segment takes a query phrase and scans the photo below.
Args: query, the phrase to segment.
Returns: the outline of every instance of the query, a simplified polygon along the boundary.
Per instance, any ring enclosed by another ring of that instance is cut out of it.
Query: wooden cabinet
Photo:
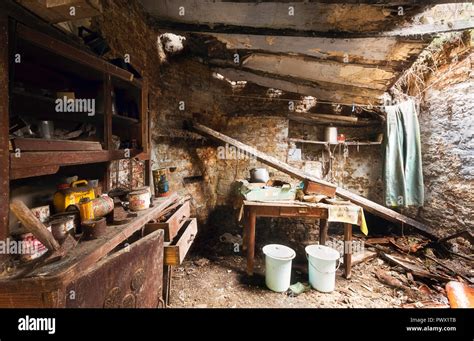
[[[5,308],[133,308],[153,308],[162,306],[163,261],[163,231],[159,230],[104,258],[86,271],[69,278],[69,274],[65,272],[58,275],[54,281],[48,281],[44,282],[39,278],[24,279],[20,281],[11,281],[0,286],[0,307]]]
[[[70,282],[66,287],[64,295],[66,299],[64,306],[70,308],[86,307],[91,308],[155,308],[161,304],[161,298],[163,275],[163,231],[158,230],[106,257],[75,280]]]
[[[177,196],[170,198],[161,198],[154,201],[154,207],[138,213],[138,217],[128,224],[116,227],[109,227],[105,236],[91,241],[83,241],[60,260],[37,268],[25,266],[19,269],[9,277],[0,279],[0,308],[10,308],[36,307],[41,308],[55,307],[107,308],[128,307],[163,307],[162,295],[163,285],[164,230],[159,229],[142,235],[141,229],[147,222],[158,218],[163,210],[176,200]]]
[[[9,16],[0,13],[0,30],[5,39],[0,39],[0,57],[2,84],[0,88],[0,159],[2,163],[2,179],[0,190],[3,195],[0,205],[0,237],[5,238],[9,233],[9,201],[16,184],[24,185],[38,176],[54,175],[66,169],[69,173],[74,166],[75,175],[81,176],[82,167],[93,164],[98,166],[86,168],[95,170],[92,178],[101,180],[104,192],[109,190],[112,162],[124,159],[133,159],[144,163],[143,185],[150,185],[150,145],[147,80],[143,78],[138,79],[130,72],[114,65],[96,56],[77,44],[69,44],[57,38],[31,28]],[[72,141],[67,137],[52,140],[36,137],[32,139],[28,138],[10,139],[11,129],[20,119],[28,124],[51,120],[55,127],[64,132],[81,131],[86,124],[92,135],[84,135]],[[79,110],[58,111],[56,102],[65,91],[78,100],[91,99],[95,109],[93,114]],[[123,110],[114,102],[122,98],[122,108],[133,108]],[[120,146],[115,143],[114,135],[121,139]]]

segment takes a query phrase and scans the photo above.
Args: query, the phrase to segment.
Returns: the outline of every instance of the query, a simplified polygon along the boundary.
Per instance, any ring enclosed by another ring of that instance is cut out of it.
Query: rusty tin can
[[[151,199],[150,187],[142,187],[140,188],[135,190],[129,193],[129,208],[133,211],[139,211],[147,209],[150,207]]]

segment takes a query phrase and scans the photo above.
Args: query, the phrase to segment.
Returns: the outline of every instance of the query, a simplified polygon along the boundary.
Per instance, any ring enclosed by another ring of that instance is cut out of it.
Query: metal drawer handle
[[[303,214],[304,213],[308,213],[308,209],[306,208],[300,208],[299,210],[298,208],[298,213]]]

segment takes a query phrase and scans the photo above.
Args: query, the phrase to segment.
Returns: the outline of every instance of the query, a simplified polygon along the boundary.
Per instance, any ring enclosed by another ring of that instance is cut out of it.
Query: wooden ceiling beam
[[[389,65],[394,68],[398,68],[406,61],[417,57],[419,54],[428,44],[420,41],[405,41],[400,38],[393,37],[371,38],[337,39],[331,38],[309,37],[302,37],[295,39],[294,37],[284,36],[247,35],[237,34],[209,33],[195,33],[190,36],[195,37],[202,42],[209,42],[209,38],[213,38],[218,42],[222,43],[227,49],[232,50],[273,53],[274,54],[283,54],[307,56],[323,60],[330,60],[342,63],[364,64],[371,65]]]
[[[327,82],[343,84],[359,87],[380,90],[386,90],[392,81],[396,76],[394,70],[381,67],[366,66],[333,62],[309,60],[304,58],[291,56],[273,55],[256,53],[249,56],[242,63],[242,68],[273,74],[301,79],[313,82]]]
[[[387,5],[383,6],[357,3],[352,4],[309,2],[237,2],[206,0],[141,0],[146,11],[158,20],[158,23],[176,23],[206,26],[213,29],[220,26],[227,26],[304,31],[325,32],[378,32],[391,28],[398,24],[407,20],[413,15],[421,11],[424,6],[419,4],[404,6],[404,16],[399,15],[398,5]]]
[[[315,97],[319,100],[340,103],[350,106],[354,104],[369,105],[381,104],[379,97],[383,95],[383,91],[354,87],[342,84],[335,84],[326,82],[314,83],[293,79],[279,77],[275,75],[264,74],[253,71],[243,70],[234,68],[212,67],[213,71],[222,75],[226,78],[235,81],[247,81],[268,88],[272,88],[279,89],[286,92]]]

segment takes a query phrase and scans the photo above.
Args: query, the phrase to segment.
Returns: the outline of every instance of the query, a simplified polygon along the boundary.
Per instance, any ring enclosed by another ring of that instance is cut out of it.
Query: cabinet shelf
[[[64,113],[55,111],[55,99],[50,97],[17,90],[12,91],[12,107],[12,111],[16,114],[33,117],[38,119],[53,120],[58,120],[89,123],[104,123],[104,114],[99,112],[91,116],[83,112],[70,112]],[[139,124],[141,122],[137,119],[128,117],[118,114],[112,116],[112,123],[114,124],[126,126]]]
[[[136,149],[130,149],[126,156],[125,150],[111,150],[89,151],[73,151],[23,152],[18,157],[13,153],[10,154],[10,179],[12,180],[32,177],[45,175],[54,174],[63,166],[108,162],[111,161],[129,158],[138,158],[142,160],[148,160],[148,155],[144,154],[142,150]]]

